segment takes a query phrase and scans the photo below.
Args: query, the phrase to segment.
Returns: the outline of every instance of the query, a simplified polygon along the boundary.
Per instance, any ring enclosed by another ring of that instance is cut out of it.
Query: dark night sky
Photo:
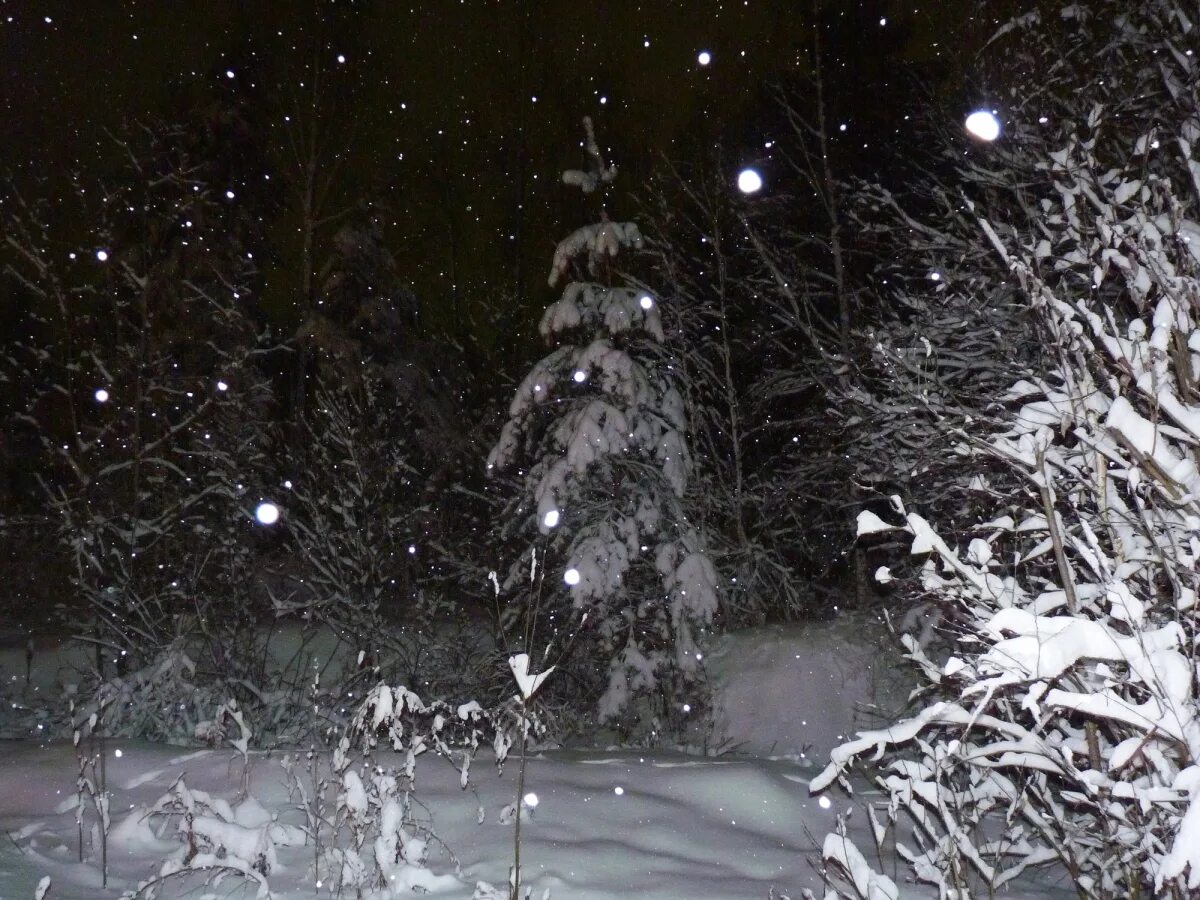
[[[688,157],[721,138],[728,158],[762,164],[771,183],[763,130],[765,86],[796,71],[811,43],[811,5],[785,0],[610,2],[431,0],[418,4],[380,2],[321,4],[336,11],[320,25],[314,3],[277,0],[148,0],[132,2],[0,0],[3,81],[0,102],[7,137],[0,144],[0,171],[15,172],[21,184],[38,175],[54,181],[72,170],[97,175],[106,165],[104,130],[155,114],[168,115],[186,99],[212,91],[251,90],[279,151],[286,145],[283,116],[293,112],[315,59],[324,72],[329,156],[346,156],[337,173],[334,205],[368,193],[389,208],[389,242],[424,303],[449,303],[474,291],[513,288],[517,256],[525,260],[527,301],[539,307],[546,299],[543,277],[554,242],[584,214],[556,179],[561,167],[578,164],[579,117],[590,113],[622,173],[621,190],[633,192],[662,156]],[[902,63],[937,71],[948,41],[978,39],[978,3],[885,2],[857,5],[825,4],[827,71],[836,118],[849,126],[838,138],[869,144],[901,141]],[[527,213],[519,249],[515,232],[523,186]],[[288,269],[287,238],[275,268]],[[710,51],[712,64],[699,66],[697,53]]]

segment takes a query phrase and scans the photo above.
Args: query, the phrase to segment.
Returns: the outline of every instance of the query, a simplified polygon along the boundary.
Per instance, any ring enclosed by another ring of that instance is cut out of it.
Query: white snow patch
[[[815,764],[823,764],[831,750],[861,730],[882,726],[885,712],[894,712],[902,706],[912,679],[895,649],[895,640],[882,625],[851,616],[826,623],[762,626],[718,637],[707,655],[707,670],[714,688],[714,745],[742,753],[775,756],[801,756]]]

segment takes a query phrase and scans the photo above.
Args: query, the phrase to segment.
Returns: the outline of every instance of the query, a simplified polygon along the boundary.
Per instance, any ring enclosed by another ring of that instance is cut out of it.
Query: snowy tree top
[[[593,193],[600,185],[611,183],[617,175],[617,168],[613,165],[607,165],[604,161],[595,138],[594,127],[591,118],[585,116],[583,120],[586,135],[585,148],[589,158],[590,171],[570,169],[563,172],[562,179],[564,184],[577,186],[586,194]]]
[[[588,270],[594,276],[603,262],[615,258],[623,246],[639,250],[643,244],[643,238],[636,224],[631,222],[614,222],[606,220],[581,227],[559,243],[556,247],[548,283],[551,287],[555,286],[568,271],[572,261],[586,254]]]

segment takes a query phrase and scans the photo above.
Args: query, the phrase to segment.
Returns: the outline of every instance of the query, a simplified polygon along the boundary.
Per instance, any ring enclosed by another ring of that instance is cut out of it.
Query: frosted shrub
[[[6,271],[35,301],[28,345],[17,347],[4,365],[26,384],[19,427],[31,430],[42,452],[34,464],[45,492],[45,506],[73,587],[63,614],[68,626],[87,640],[102,679],[156,664],[183,636],[203,681],[211,671],[245,676],[247,658],[237,656],[231,642],[264,612],[260,594],[251,588],[257,550],[252,513],[267,460],[264,420],[270,386],[258,363],[267,346],[251,315],[250,299],[259,280],[245,243],[241,205],[225,203],[212,181],[227,178],[191,154],[188,130],[157,124],[115,141],[124,165],[104,191],[54,189],[73,209],[67,218],[78,223],[77,234],[59,234],[47,204],[27,204],[6,195],[3,227],[16,254]],[[96,247],[95,264],[84,267],[56,246]]]
[[[278,867],[278,848],[304,845],[305,835],[302,829],[278,822],[254,797],[246,797],[236,805],[200,790],[190,789],[181,776],[150,809],[136,809],[125,818],[121,827],[128,832],[141,827],[160,839],[173,832],[180,840],[180,848],[166,858],[156,876],[143,882],[124,896],[153,900],[170,883],[186,882],[216,885],[230,875],[254,885],[256,898],[270,898],[268,878]]]
[[[602,214],[601,222],[577,230],[557,247],[549,280],[552,287],[567,279],[562,295],[543,315],[539,330],[554,349],[534,366],[515,392],[507,421],[487,463],[491,470],[523,465],[520,495],[510,505],[505,529],[522,550],[502,586],[510,597],[503,621],[510,631],[559,650],[578,636],[576,673],[592,686],[596,669],[608,669],[597,706],[601,720],[619,721],[634,697],[657,697],[661,704],[641,722],[651,732],[682,708],[681,695],[694,691],[701,673],[699,643],[718,606],[717,579],[698,529],[687,520],[681,503],[691,466],[685,410],[670,362],[659,353],[663,335],[657,297],[614,282],[613,263],[619,253],[642,246],[637,225],[612,221]],[[616,174],[601,158],[589,120],[585,120],[592,177],[568,171],[563,181],[591,190]],[[533,558],[550,567],[544,588],[526,595],[524,588]]]
[[[1171,3],[1152,3],[1137,17],[1114,19],[1110,54],[1157,47],[1161,62],[1145,83],[1158,95],[1135,95],[1152,113],[1138,120],[1123,108],[1119,122],[1098,102],[1043,156],[1033,157],[1039,181],[1026,187],[1038,214],[1028,220],[997,210],[977,209],[979,231],[1005,265],[1043,329],[1049,360],[1043,372],[1017,383],[1002,397],[1002,424],[982,439],[963,433],[959,451],[984,463],[1000,462],[1022,478],[1023,490],[957,547],[894,497],[891,515],[860,514],[859,535],[895,530],[911,539],[911,552],[923,558],[919,586],[936,600],[955,639],[947,660],[931,660],[914,639],[904,641],[927,678],[928,706],[890,728],[864,734],[838,749],[811,788],[823,791],[857,761],[873,755],[892,821],[907,813],[916,829],[897,846],[919,879],[938,884],[944,896],[961,897],[998,890],[1032,866],[1054,865],[1082,897],[1194,896],[1200,888],[1200,705],[1195,658],[1200,477],[1195,455],[1200,439],[1200,337],[1198,162],[1191,149],[1200,135],[1195,60],[1173,49],[1195,31]],[[860,864],[827,856],[832,869],[861,884]]]
[[[435,875],[426,864],[431,847],[438,843],[431,817],[415,797],[418,758],[429,753],[457,767],[463,789],[468,785],[471,764],[479,747],[488,742],[495,751],[498,766],[504,762],[511,744],[512,717],[500,712],[488,713],[474,702],[453,706],[441,701],[426,702],[402,686],[378,684],[356,709],[350,728],[334,748],[328,772],[305,783],[291,760],[292,783],[304,809],[310,841],[315,845],[313,880],[330,882],[333,890],[369,896],[386,888],[386,896],[405,890],[425,892],[458,884],[455,875]],[[325,796],[333,797],[327,808]]]
[[[726,577],[721,610],[723,624],[730,628],[759,623],[772,616],[795,617],[814,596],[800,574],[798,551],[807,531],[818,531],[802,506],[792,501],[797,493],[811,489],[811,479],[796,481],[776,443],[765,436],[768,431],[790,428],[786,439],[813,431],[792,421],[780,423],[788,404],[775,395],[761,409],[757,402],[767,377],[762,370],[764,303],[771,295],[756,276],[756,259],[745,248],[746,218],[762,208],[740,203],[729,189],[727,173],[718,164],[685,173],[673,169],[647,187],[652,202],[646,206],[648,258],[653,269],[646,282],[668,286],[669,301],[659,306],[665,343],[688,417],[692,466],[683,505],[693,519],[705,522],[706,552]],[[783,334],[770,357],[789,366],[808,346],[793,330],[775,327],[771,335]],[[825,460],[804,456],[829,479],[837,477]],[[830,442],[824,434],[818,440],[827,448]],[[783,316],[773,308],[771,318]]]
[[[96,717],[104,733],[113,736],[132,737],[168,743],[186,744],[205,735],[197,735],[197,727],[225,698],[213,696],[196,684],[196,665],[178,641],[145,667],[130,673],[100,681],[76,718],[77,723]]]

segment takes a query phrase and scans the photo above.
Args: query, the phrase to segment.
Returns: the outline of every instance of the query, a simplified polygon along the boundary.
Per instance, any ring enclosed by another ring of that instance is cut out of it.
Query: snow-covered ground
[[[808,795],[806,784],[813,771],[789,762],[742,759],[705,759],[673,754],[562,751],[539,754],[528,765],[526,788],[540,799],[532,819],[523,824],[523,871],[537,898],[548,886],[552,897],[597,900],[618,897],[669,898],[766,898],[771,888],[793,894],[803,885],[816,887],[815,846],[834,823],[834,814]],[[68,743],[15,742],[0,749],[0,828],[13,838],[0,844],[0,898],[32,898],[41,877],[52,877],[52,899],[115,897],[158,872],[165,857],[182,849],[171,825],[159,839],[153,832],[166,824],[146,812],[180,775],[188,786],[237,803],[242,763],[228,750],[183,751],[179,748],[113,741],[106,752],[114,822],[109,839],[110,891],[100,891],[94,838],[85,834],[87,861],[79,864],[74,805],[75,752]],[[428,864],[434,873],[458,875],[453,885],[436,896],[470,898],[479,879],[503,885],[512,856],[513,825],[498,823],[500,810],[513,801],[516,765],[508,765],[501,776],[480,757],[467,792],[458,788],[458,771],[430,757],[418,771],[418,795],[431,811],[434,830],[457,859],[457,867],[444,848],[431,851]],[[282,822],[300,825],[304,819],[289,796],[278,757],[253,756],[249,794]],[[314,897],[310,848],[278,846],[278,867],[267,879],[273,894],[281,898]],[[225,897],[235,879],[227,879],[214,895]],[[186,885],[181,881],[163,896],[180,896]]]
[[[857,626],[768,627],[723,638],[709,656],[716,687],[718,741],[743,753],[710,758],[658,752],[546,751],[530,760],[525,787],[539,798],[532,819],[523,825],[523,871],[537,898],[547,889],[557,898],[767,898],[772,890],[798,898],[802,886],[818,890],[817,849],[847,801],[813,799],[806,788],[834,742],[856,724],[874,724],[854,709],[897,697],[878,686],[892,680],[877,671],[880,635]],[[82,864],[75,816],[77,761],[70,743],[0,742],[0,828],[11,838],[0,842],[0,898],[32,898],[42,877],[51,877],[51,899],[119,897],[159,871],[165,859],[184,852],[173,822],[147,812],[178,779],[232,805],[231,822],[271,839],[278,862],[266,880],[274,897],[328,896],[314,887],[311,848],[292,844],[296,834],[267,824],[301,825],[305,819],[289,792],[280,753],[252,755],[248,803],[242,795],[242,760],[231,748],[198,750],[113,740],[103,750],[112,805],[108,891],[99,888],[98,839],[86,828]],[[479,880],[502,886],[511,863],[513,825],[500,823],[500,810],[513,802],[517,764],[512,758],[501,775],[483,754],[476,761],[468,790],[460,789],[458,771],[428,753],[417,768],[418,794],[438,838],[427,864],[439,876],[433,896],[470,898]],[[186,896],[254,896],[257,885],[229,876],[221,884]],[[62,666],[62,660],[43,650],[33,679],[50,690],[54,680],[38,666]],[[871,846],[861,810],[851,818],[855,840],[865,849]],[[197,883],[180,880],[162,885],[160,897],[182,896]],[[13,646],[0,663],[24,675],[24,653]],[[854,802],[861,805],[872,795],[860,791]]]
[[[720,636],[707,657],[707,671],[713,683],[715,711],[709,746],[746,755],[774,757],[789,756],[824,766],[830,751],[861,730],[874,729],[896,718],[915,684],[884,625],[856,615],[825,622],[802,625],[769,625]]]

